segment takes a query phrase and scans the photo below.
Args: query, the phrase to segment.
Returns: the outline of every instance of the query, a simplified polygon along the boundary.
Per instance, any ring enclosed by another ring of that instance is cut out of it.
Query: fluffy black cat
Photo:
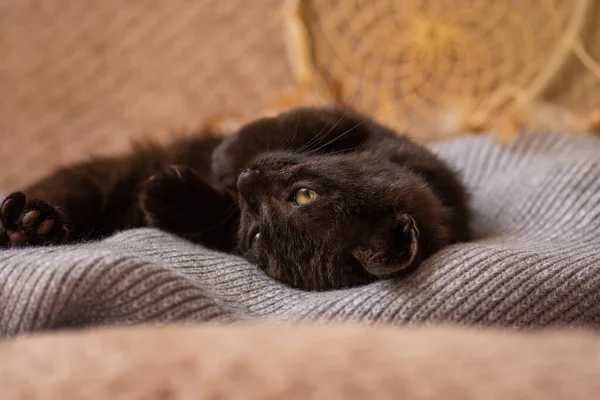
[[[180,139],[166,147],[141,146],[126,156],[101,158],[61,169],[22,192],[14,192],[4,200],[0,212],[0,246],[43,245],[75,242],[99,238],[121,229],[144,226],[157,227],[214,249],[238,253],[260,266],[268,275],[291,286],[307,290],[320,290],[358,285],[409,270],[443,246],[468,239],[469,208],[466,191],[455,172],[427,149],[350,109],[334,108],[298,108],[274,117],[258,119],[240,128],[235,134],[224,136],[211,132],[203,132],[194,138]]]

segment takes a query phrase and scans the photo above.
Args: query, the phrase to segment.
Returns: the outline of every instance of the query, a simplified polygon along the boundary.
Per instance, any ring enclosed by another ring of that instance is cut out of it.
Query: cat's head
[[[244,162],[245,167],[237,176],[235,183],[241,213],[238,234],[238,250],[243,256],[256,263],[270,276],[294,287],[310,290],[319,290],[359,285],[409,270],[445,242],[448,236],[444,222],[448,218],[447,211],[425,182],[409,170],[371,152],[331,153],[327,154],[279,149],[257,153],[252,159]],[[281,120],[264,121],[265,135],[284,135],[290,131],[273,132],[281,126]],[[356,120],[351,120],[350,126],[356,125]],[[241,128],[240,137],[246,134]],[[248,129],[256,129],[256,124]]]
[[[357,285],[390,276],[415,266],[428,249],[421,247],[431,240],[443,240],[444,232],[437,232],[435,220],[445,218],[437,200],[421,179],[409,172],[385,162],[375,162],[364,155],[306,156],[280,152],[264,154],[256,158],[250,167],[240,174],[237,184],[240,195],[241,221],[238,233],[238,249],[244,256],[260,265],[267,274],[292,286],[304,289],[326,289]],[[431,231],[422,232],[423,228],[435,230],[435,238],[431,238]]]

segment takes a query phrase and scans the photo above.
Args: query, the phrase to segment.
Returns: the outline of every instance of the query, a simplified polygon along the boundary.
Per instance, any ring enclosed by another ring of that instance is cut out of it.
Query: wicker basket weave
[[[331,97],[330,88],[339,84],[343,89],[342,100],[401,130],[407,130],[423,139],[453,135],[467,131],[495,130],[509,136],[519,129],[566,129],[574,131],[589,131],[597,128],[600,103],[600,68],[594,59],[600,59],[600,30],[590,20],[600,18],[597,1],[585,0],[345,0],[292,0],[287,5],[288,48],[298,86],[296,97],[313,102]]]

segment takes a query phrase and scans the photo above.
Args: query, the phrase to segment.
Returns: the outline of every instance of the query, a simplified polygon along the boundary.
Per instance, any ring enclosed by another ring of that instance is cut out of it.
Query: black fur
[[[358,285],[409,270],[443,246],[468,239],[469,212],[466,191],[454,172],[427,149],[349,109],[298,108],[272,118],[261,118],[246,125],[233,135],[225,137],[206,131],[192,139],[181,139],[166,147],[140,147],[127,156],[99,159],[62,169],[23,192],[15,192],[4,201],[0,213],[0,245],[65,243],[98,238],[122,229],[143,226],[155,226],[215,249],[238,252],[260,266],[269,275],[292,286],[309,290],[320,290]],[[294,194],[304,187],[317,198],[303,206],[295,203]]]

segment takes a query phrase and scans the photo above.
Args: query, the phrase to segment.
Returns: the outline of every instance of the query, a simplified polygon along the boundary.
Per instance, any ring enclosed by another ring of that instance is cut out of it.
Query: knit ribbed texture
[[[71,246],[0,251],[0,333],[6,335],[57,328],[126,323],[188,321],[232,321],[250,319],[302,320],[345,320],[385,323],[451,323],[521,327],[576,326],[600,327],[600,139],[548,134],[522,136],[511,146],[503,147],[484,137],[470,137],[436,145],[434,150],[462,171],[472,195],[476,239],[470,243],[450,246],[430,258],[413,274],[356,288],[314,293],[294,290],[272,280],[242,258],[210,251],[168,234],[150,229],[127,230],[100,242]]]

